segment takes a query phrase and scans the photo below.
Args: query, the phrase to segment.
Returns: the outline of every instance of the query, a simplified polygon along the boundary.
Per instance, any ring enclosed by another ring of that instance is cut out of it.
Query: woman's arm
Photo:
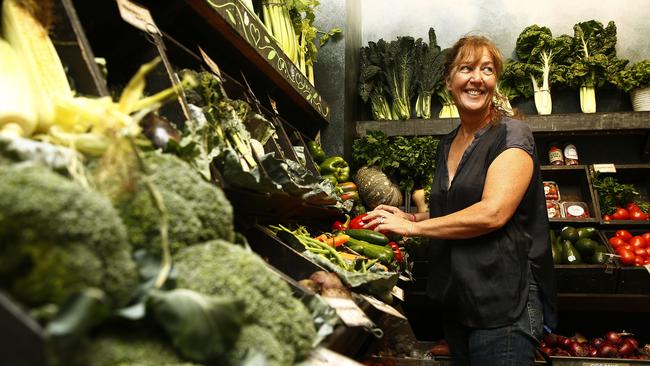
[[[460,239],[476,237],[497,229],[505,225],[515,212],[527,190],[532,177],[534,164],[530,155],[522,149],[516,148],[509,148],[501,153],[492,163],[488,169],[481,201],[460,211],[444,216],[427,219],[414,223],[392,215],[387,211],[378,208],[369,214],[369,218],[373,218],[366,227],[372,227],[376,230],[386,230],[411,236],[422,236],[447,239]]]

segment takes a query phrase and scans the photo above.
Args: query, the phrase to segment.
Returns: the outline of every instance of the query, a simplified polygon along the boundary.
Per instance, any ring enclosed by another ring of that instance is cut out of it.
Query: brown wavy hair
[[[495,73],[497,81],[502,74],[504,65],[502,54],[493,41],[483,36],[477,35],[469,35],[461,38],[448,50],[444,65],[444,78],[445,82],[449,83],[453,72],[458,66],[461,61],[470,58],[474,58],[484,49],[488,51],[493,61]],[[507,113],[495,103],[494,99],[503,100],[505,97],[496,90],[490,108],[490,121],[495,124]]]

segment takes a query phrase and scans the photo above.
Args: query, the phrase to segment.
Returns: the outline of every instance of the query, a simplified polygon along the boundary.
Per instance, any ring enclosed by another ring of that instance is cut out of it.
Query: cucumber
[[[392,263],[394,256],[393,250],[389,247],[378,245],[373,244],[360,240],[351,237],[344,245],[348,247],[356,252],[365,256],[371,259],[377,259],[384,264],[389,265]]]
[[[378,245],[385,245],[389,243],[389,240],[387,236],[381,233],[372,230],[364,229],[348,229],[344,233],[355,239]]]

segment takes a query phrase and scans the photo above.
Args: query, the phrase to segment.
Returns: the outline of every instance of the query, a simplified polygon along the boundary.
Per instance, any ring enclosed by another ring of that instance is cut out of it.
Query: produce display
[[[622,332],[608,331],[600,337],[596,337],[589,339],[578,333],[571,337],[566,337],[558,334],[552,333],[546,335],[540,344],[539,350],[550,356],[584,357],[607,358],[633,359],[650,360],[650,345],[640,346],[633,334]]]
[[[608,238],[609,243],[619,257],[619,260],[622,266],[641,266],[650,264],[650,232],[645,232],[638,235],[633,235],[629,230],[617,230],[614,235]]]
[[[593,227],[585,227],[575,228],[570,226],[566,226],[558,233],[551,229],[549,232],[549,237],[554,264],[604,264],[611,260],[610,252],[605,244],[600,242],[597,230]]]
[[[592,179],[592,183],[594,187],[598,192],[598,197],[603,220],[607,221],[612,220],[632,220],[636,221],[649,220],[650,206],[650,202],[642,198],[637,188],[632,184],[622,184],[614,177],[609,176],[601,178],[597,173]]]

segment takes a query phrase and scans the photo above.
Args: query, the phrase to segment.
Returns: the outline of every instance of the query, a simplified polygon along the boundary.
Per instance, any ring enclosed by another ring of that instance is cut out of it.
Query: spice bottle
[[[572,143],[568,142],[570,143],[565,144],[563,153],[564,155],[564,160],[566,165],[578,165],[579,163],[578,159],[578,155],[576,146]]]
[[[549,152],[548,150],[549,163],[552,165],[564,165],[564,157],[562,149],[559,143],[555,142],[549,144]]]

